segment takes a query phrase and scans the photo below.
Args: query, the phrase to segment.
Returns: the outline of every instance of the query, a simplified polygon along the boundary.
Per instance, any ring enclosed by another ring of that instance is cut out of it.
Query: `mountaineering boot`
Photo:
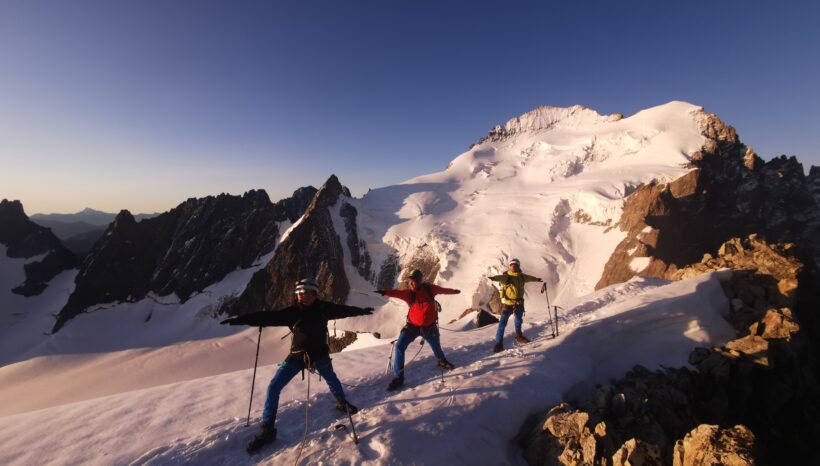
[[[493,351],[494,353],[498,353],[504,350],[503,344],[504,343],[500,342],[493,347]]]
[[[456,367],[454,365],[445,359],[441,358],[443,359],[438,359],[438,366],[446,370],[452,370]]]
[[[388,391],[394,391],[404,385],[404,380],[403,375],[400,375],[392,380],[389,384],[387,388]]]
[[[337,399],[336,402],[336,406],[335,406],[337,410],[343,413],[347,413],[354,414],[358,412],[358,408],[357,408],[346,400],[341,400]]]
[[[276,437],[277,431],[274,427],[274,422],[270,421],[261,425],[259,433],[247,444],[246,449],[248,454],[252,455],[259,451],[266,445],[275,441]]]
[[[518,333],[515,338],[515,342],[519,344],[525,344],[530,342],[530,340],[528,338],[524,337],[522,333]]]

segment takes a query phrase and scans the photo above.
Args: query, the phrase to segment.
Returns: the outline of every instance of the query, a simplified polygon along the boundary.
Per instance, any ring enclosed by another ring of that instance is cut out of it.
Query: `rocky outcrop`
[[[438,257],[432,247],[427,244],[422,244],[404,257],[404,260],[394,253],[389,255],[382,264],[380,271],[376,278],[376,288],[381,289],[388,288],[407,289],[408,274],[413,270],[418,270],[422,272],[424,282],[429,283],[434,283],[440,271],[441,265]]]
[[[733,269],[732,276],[721,283],[730,305],[729,319],[738,331],[738,338],[716,348],[697,348],[689,357],[694,370],[669,368],[653,372],[638,366],[621,379],[597,388],[590,398],[573,402],[578,408],[566,405],[547,414],[546,426],[551,415],[571,413],[574,419],[584,418],[585,422],[572,437],[561,440],[548,428],[536,429],[530,435],[526,450],[530,464],[602,464],[617,463],[634,454],[647,464],[659,464],[649,452],[659,451],[662,464],[803,464],[816,463],[820,458],[812,443],[820,433],[820,384],[816,378],[817,358],[813,340],[801,328],[801,323],[792,307],[800,305],[802,263],[796,258],[794,245],[770,245],[753,235],[743,240],[734,237],[719,247],[715,256],[707,255],[698,263],[675,270],[673,278],[682,278],[727,268]],[[547,448],[557,441],[564,447],[560,452]],[[556,459],[572,458],[576,460],[550,463]],[[596,456],[588,463],[588,451]],[[816,312],[816,302],[809,312]],[[717,426],[737,426],[730,429]]]
[[[455,319],[450,322],[451,324],[473,313],[475,313],[473,320],[477,328],[499,323],[499,319],[490,312],[486,310],[482,309],[477,310],[472,308],[468,308],[456,319]]]
[[[117,301],[132,301],[142,299],[150,292],[163,296],[175,294],[183,301],[237,269],[250,267],[256,259],[272,251],[280,234],[279,224],[298,218],[298,207],[306,204],[304,198],[316,190],[309,187],[295,191],[294,197],[272,204],[264,191],[258,190],[250,191],[241,196],[223,194],[199,199],[189,199],[170,211],[138,222],[128,211],[121,211],[81,264],[74,291],[58,316],[54,331],[59,330],[66,322],[92,305]]]
[[[0,202],[0,243],[6,246],[6,256],[13,258],[31,258],[42,255],[43,259],[25,264],[24,269],[26,278],[25,282],[12,289],[14,293],[26,296],[31,296],[39,294],[46,288],[49,281],[59,273],[75,267],[77,261],[75,256],[63,246],[60,241],[49,229],[36,224],[28,218],[20,201],[11,201],[4,199]]]
[[[329,335],[328,340],[328,344],[330,353],[334,353],[341,352],[345,348],[353,343],[357,340],[358,336],[356,332],[349,331],[345,331],[340,335]]]
[[[732,428],[721,429],[718,425],[700,425],[676,443],[673,459],[673,466],[710,466],[714,465],[737,466],[752,466],[758,463],[755,458],[754,450],[755,440],[754,434],[745,426],[739,425]]]
[[[399,257],[395,254],[390,254],[384,261],[382,264],[376,280],[376,288],[379,289],[393,288],[400,273],[400,268]]]
[[[638,365],[623,378],[605,386],[598,386],[592,399],[579,402],[579,410],[566,403],[562,403],[548,412],[542,427],[532,431],[525,446],[525,456],[530,464],[562,464],[566,465],[589,464],[604,464],[611,459],[614,464],[629,462],[645,464],[669,464],[675,439],[682,437],[693,425],[697,425],[697,402],[690,393],[696,380],[688,369],[671,369],[664,371],[652,372]],[[562,425],[572,425],[573,429],[555,429]]]
[[[572,410],[568,404],[562,403],[550,410],[541,426],[534,431],[526,441],[525,458],[530,465],[550,465],[587,464],[592,465],[596,459],[597,441],[592,427],[588,425],[590,416],[586,413],[576,410]]]
[[[349,192],[341,184],[336,176],[332,175],[314,196],[300,222],[295,226],[277,248],[274,256],[266,266],[254,274],[244,291],[232,305],[222,310],[226,314],[237,315],[264,310],[280,309],[292,304],[296,281],[305,277],[315,278],[319,284],[321,299],[344,304],[351,288],[344,267],[344,254],[340,236],[335,230],[331,209],[344,197],[349,197]]]
[[[782,156],[765,163],[749,148],[740,142],[734,129],[710,114],[704,114],[700,128],[707,141],[702,150],[692,155],[691,172],[669,183],[652,183],[641,187],[627,197],[618,227],[628,233],[608,261],[596,288],[625,281],[634,276],[669,277],[680,268],[699,261],[704,253],[715,251],[719,245],[732,237],[744,237],[755,233],[770,243],[795,243],[802,261],[817,263],[820,259],[820,244],[815,240],[820,232],[820,204],[812,192],[815,177],[806,177],[801,164],[793,157]]]
[[[794,305],[802,263],[793,256],[795,249],[794,244],[770,245],[763,241],[756,235],[751,235],[745,239],[734,238],[721,245],[715,258],[710,254],[705,254],[700,262],[689,266],[672,273],[670,278],[677,280],[725,268],[734,269],[731,279],[722,283],[724,290],[731,301],[729,321],[744,335],[751,333],[777,331],[771,326],[775,323],[772,316],[762,325],[755,324],[754,330],[749,329],[751,325],[762,318],[770,311],[791,317],[791,309]]]

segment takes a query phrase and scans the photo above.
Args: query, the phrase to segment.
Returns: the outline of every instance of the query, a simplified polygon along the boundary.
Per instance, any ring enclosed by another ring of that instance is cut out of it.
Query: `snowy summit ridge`
[[[483,138],[479,140],[477,145],[487,140],[499,141],[514,135],[526,132],[536,132],[551,129],[559,124],[563,126],[581,126],[585,124],[610,121],[616,121],[624,117],[620,114],[601,115],[596,111],[581,105],[574,105],[570,107],[558,107],[542,105],[518,117],[512,118],[503,125],[497,125]]]

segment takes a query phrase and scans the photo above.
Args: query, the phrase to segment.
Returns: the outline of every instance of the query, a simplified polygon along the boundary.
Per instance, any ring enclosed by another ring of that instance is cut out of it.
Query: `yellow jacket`
[[[488,277],[490,280],[501,283],[499,291],[502,304],[509,305],[519,304],[524,302],[524,285],[529,282],[542,282],[541,278],[536,277],[521,273],[507,271],[500,275]]]

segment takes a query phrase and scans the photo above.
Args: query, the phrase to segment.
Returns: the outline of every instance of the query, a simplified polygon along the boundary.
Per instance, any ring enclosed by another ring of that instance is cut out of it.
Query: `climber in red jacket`
[[[391,289],[381,289],[376,292],[382,295],[404,300],[410,308],[407,318],[407,323],[401,331],[397,341],[393,366],[395,377],[386,388],[391,391],[396,390],[404,384],[404,359],[405,352],[410,343],[421,335],[430,346],[438,360],[438,365],[444,369],[450,370],[455,367],[447,360],[441,348],[439,338],[439,331],[437,326],[438,312],[434,298],[437,294],[459,294],[460,290],[446,288],[423,282],[422,272],[414,269],[410,274],[408,280],[408,289],[401,290]]]

